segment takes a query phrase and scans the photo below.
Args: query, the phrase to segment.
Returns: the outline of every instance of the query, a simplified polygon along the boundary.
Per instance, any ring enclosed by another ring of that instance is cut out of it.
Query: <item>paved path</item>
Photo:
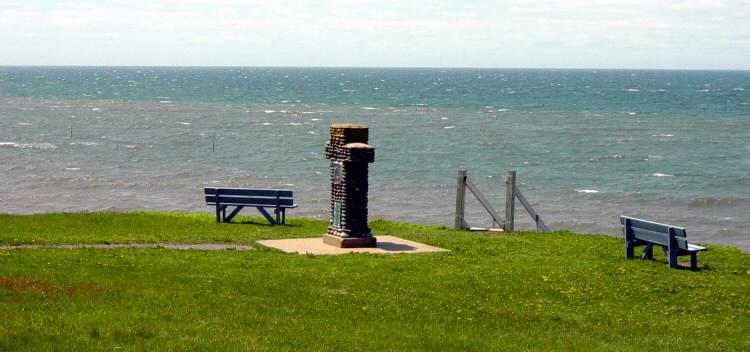
[[[142,249],[152,249],[161,248],[183,250],[238,250],[242,251],[247,250],[255,250],[255,248],[249,246],[232,244],[205,244],[167,243],[135,243],[131,244],[62,244],[56,245],[52,244],[26,245],[0,245],[0,250],[15,249],[40,249],[44,248],[51,249],[79,249],[83,248],[104,249],[135,248]]]

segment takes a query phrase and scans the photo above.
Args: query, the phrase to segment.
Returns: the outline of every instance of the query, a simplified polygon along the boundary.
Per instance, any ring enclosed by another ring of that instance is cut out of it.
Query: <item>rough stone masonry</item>
[[[330,160],[331,200],[331,217],[327,232],[323,238],[325,243],[343,248],[364,247],[376,247],[376,239],[372,235],[367,223],[368,219],[368,164],[374,162],[374,148],[368,144],[369,132],[366,126],[355,124],[335,124],[330,127],[330,137],[325,146],[325,157]]]

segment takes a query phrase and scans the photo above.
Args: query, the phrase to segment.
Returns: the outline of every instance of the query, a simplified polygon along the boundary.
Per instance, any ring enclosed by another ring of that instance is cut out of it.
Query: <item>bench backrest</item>
[[[267,206],[272,207],[276,206],[285,207],[290,207],[294,206],[293,199],[293,193],[291,190],[277,189],[257,189],[235,188],[223,188],[207,187],[203,189],[208,205],[215,205],[218,199],[220,204],[233,205],[262,206]]]
[[[642,240],[665,246],[669,246],[670,240],[670,236],[675,238],[678,248],[688,250],[688,244],[686,236],[686,230],[683,228],[649,221],[625,216],[621,216],[620,221],[623,226],[623,231],[627,239],[630,236],[635,239]]]

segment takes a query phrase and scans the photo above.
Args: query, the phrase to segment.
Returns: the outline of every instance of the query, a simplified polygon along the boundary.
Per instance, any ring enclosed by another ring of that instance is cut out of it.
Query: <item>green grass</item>
[[[437,227],[375,221],[370,224],[376,235],[389,234],[446,248],[451,252],[402,255],[373,255],[313,256],[290,254],[262,248],[256,251],[180,251],[161,249],[74,250],[56,249],[0,250],[0,350],[110,351],[259,350],[510,350],[709,351],[750,350],[750,255],[733,248],[716,246],[698,256],[703,271],[669,270],[662,261],[624,261],[622,238],[564,232],[499,234],[469,233]],[[21,216],[0,215],[0,244],[43,243],[218,242],[251,244],[258,239],[319,236],[325,231],[326,223],[307,219],[289,219],[290,226],[265,226],[256,218],[238,218],[246,224],[216,224],[211,215],[155,213],[88,213]]]

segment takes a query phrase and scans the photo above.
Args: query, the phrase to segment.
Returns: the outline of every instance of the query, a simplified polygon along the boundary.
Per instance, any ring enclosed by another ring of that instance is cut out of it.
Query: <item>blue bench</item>
[[[291,190],[273,189],[221,188],[205,187],[204,192],[207,204],[215,206],[217,222],[229,222],[245,207],[256,207],[271,225],[281,224],[285,224],[285,213],[286,209],[298,207],[293,200],[293,193]],[[275,219],[266,211],[265,207],[274,208]],[[231,206],[236,207],[227,215],[226,209]]]
[[[653,259],[653,246],[656,245],[661,247],[667,258],[670,268],[678,268],[678,256],[690,255],[690,268],[694,270],[697,269],[697,253],[703,251],[707,251],[707,248],[687,243],[686,230],[683,228],[639,219],[625,216],[620,216],[620,220],[625,238],[625,259],[634,259],[634,251],[636,246],[645,246],[640,259]]]

